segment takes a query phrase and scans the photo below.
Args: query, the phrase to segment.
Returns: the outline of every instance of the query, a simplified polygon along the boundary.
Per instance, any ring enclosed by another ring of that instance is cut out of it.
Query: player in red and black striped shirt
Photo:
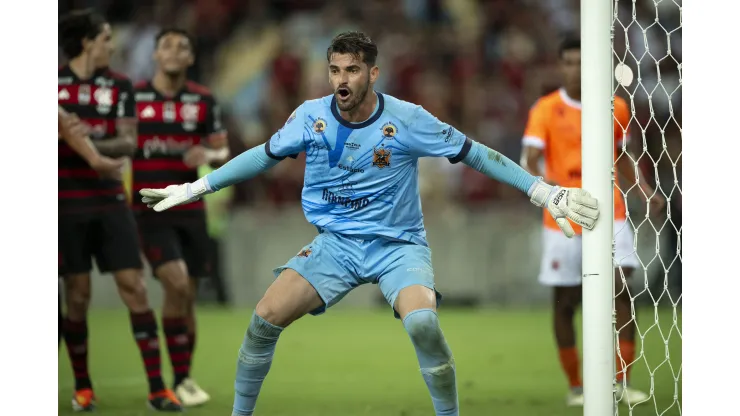
[[[87,163],[64,142],[59,143],[59,229],[60,273],[64,276],[68,315],[64,322],[64,336],[75,376],[75,392],[72,402],[74,410],[89,411],[95,407],[95,398],[87,367],[88,331],[86,321],[91,289],[90,274],[93,256],[101,272],[112,272],[123,301],[129,309],[133,332],[142,355],[150,387],[149,404],[156,410],[181,411],[182,407],[172,391],[166,388],[161,377],[160,356],[156,319],[148,304],[141,263],[137,229],[133,215],[127,204],[121,181],[117,179],[101,178]],[[69,64],[59,69],[58,104],[85,123],[93,144],[101,154],[113,157],[132,155],[136,146],[136,121],[133,88],[128,79],[107,69],[111,49],[111,28],[101,16],[88,10],[73,12],[59,20],[59,39]]]
[[[133,163],[133,192],[136,196],[141,188],[163,188],[170,185],[193,181],[198,178],[197,167],[204,164],[224,162],[228,157],[226,134],[221,125],[220,113],[214,98],[206,88],[186,79],[186,71],[194,62],[193,45],[187,33],[178,29],[165,29],[157,35],[154,55],[157,65],[153,80],[135,85],[135,94],[139,121],[137,150]],[[144,252],[156,277],[161,281],[165,292],[163,308],[163,327],[174,373],[174,390],[184,406],[197,406],[209,401],[209,397],[190,376],[190,366],[195,340],[195,322],[194,311],[197,279],[209,275],[209,239],[203,201],[185,205],[179,210],[157,213],[147,208],[139,198],[133,198],[133,205],[137,214]]]
[[[58,109],[58,140],[64,140],[71,149],[80,156],[102,177],[107,177],[120,178],[124,160],[109,158],[100,154],[87,136],[87,130],[75,114],[70,114],[60,107]],[[58,341],[60,344],[62,338],[64,321],[62,311],[61,291],[59,297],[59,328],[58,332],[59,336]]]

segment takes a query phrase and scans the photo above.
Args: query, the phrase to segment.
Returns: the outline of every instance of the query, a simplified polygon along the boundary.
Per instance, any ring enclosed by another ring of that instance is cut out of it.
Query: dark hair
[[[559,55],[562,59],[564,52],[570,50],[581,50],[581,42],[579,37],[571,36],[566,36],[560,45],[559,51]]]
[[[83,51],[82,41],[85,39],[93,40],[99,35],[106,20],[103,16],[95,12],[91,9],[84,9],[70,12],[59,19],[59,42],[63,52],[68,59],[72,59],[78,57]]]
[[[374,66],[377,58],[378,52],[377,46],[369,36],[361,32],[355,31],[341,33],[334,37],[327,51],[327,61],[330,61],[332,54],[336,53],[341,54],[351,54],[357,59],[365,63],[370,67]]]
[[[161,39],[167,35],[172,34],[183,36],[187,39],[192,52],[194,48],[194,41],[188,32],[182,29],[178,28],[170,27],[172,28],[165,28],[160,31],[155,37],[155,45],[158,47]]]

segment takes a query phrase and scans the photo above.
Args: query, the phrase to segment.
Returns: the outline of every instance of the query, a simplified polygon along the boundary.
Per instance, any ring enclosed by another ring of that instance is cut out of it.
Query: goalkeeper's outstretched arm
[[[262,144],[240,154],[219,168],[204,177],[205,186],[209,192],[214,192],[237,183],[247,180],[267,170],[276,165],[279,161],[268,156],[265,148],[266,144]]]
[[[189,203],[199,199],[205,195],[253,177],[276,165],[279,161],[269,157],[265,149],[266,143],[242,153],[213,172],[191,183],[169,186],[163,189],[143,189],[139,191],[142,197],[142,202],[159,213],[175,206]]]
[[[546,184],[541,177],[536,177],[508,158],[480,143],[473,141],[470,150],[462,162],[491,178],[511,186],[527,194],[533,204],[548,209],[566,236],[570,237],[574,236],[574,231],[567,218],[588,229],[592,229],[598,216],[598,202],[582,189],[568,189]]]

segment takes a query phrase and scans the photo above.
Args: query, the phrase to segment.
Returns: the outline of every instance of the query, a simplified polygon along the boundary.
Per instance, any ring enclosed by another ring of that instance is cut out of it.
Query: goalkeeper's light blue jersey
[[[341,118],[333,95],[305,102],[295,110],[282,128],[270,138],[265,148],[269,156],[275,159],[294,157],[301,152],[306,152],[305,180],[302,195],[302,206],[307,220],[319,229],[370,240],[379,237],[427,245],[419,192],[418,159],[425,156],[449,158],[451,163],[461,162],[471,148],[471,140],[453,127],[439,120],[421,107],[377,92],[378,103],[372,116],[363,123],[351,123]]]

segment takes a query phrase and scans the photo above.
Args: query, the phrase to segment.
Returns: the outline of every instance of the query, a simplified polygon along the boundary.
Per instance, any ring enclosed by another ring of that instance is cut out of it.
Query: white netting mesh
[[[634,231],[633,251],[637,265],[630,279],[626,279],[627,267],[620,267],[622,281],[627,283],[625,291],[632,301],[630,324],[615,325],[615,336],[624,336],[630,325],[635,325],[636,345],[633,361],[629,359],[629,352],[617,344],[618,362],[629,369],[629,385],[648,394],[649,398],[642,403],[629,403],[627,395],[617,394],[619,404],[617,413],[641,415],[681,415],[681,231],[681,155],[682,141],[681,118],[681,48],[682,0],[614,0],[613,39],[613,62],[618,69],[622,64],[630,69],[615,71],[614,93],[626,100],[629,112],[630,143],[617,150],[615,173],[626,167],[635,168],[639,180],[629,181],[622,176],[617,186],[627,201],[627,222]],[[654,195],[646,194],[640,184],[643,180],[655,190]],[[618,233],[615,242],[615,262],[620,263],[619,237]],[[662,197],[666,207],[656,213],[656,205]]]

